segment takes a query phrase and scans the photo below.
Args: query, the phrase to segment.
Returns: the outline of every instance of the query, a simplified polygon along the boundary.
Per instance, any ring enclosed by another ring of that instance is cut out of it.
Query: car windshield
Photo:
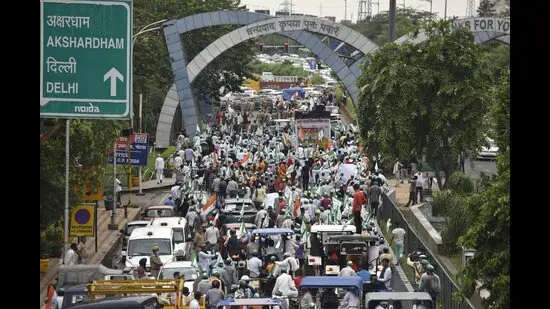
[[[171,217],[175,215],[171,209],[151,209],[153,210],[148,210],[146,214],[146,217]]]
[[[230,203],[232,204],[227,204],[224,206],[226,211],[239,212],[240,212],[243,206],[244,206],[244,211],[253,211],[254,209],[252,204],[244,203]]]
[[[185,281],[193,281],[198,278],[198,273],[196,268],[192,267],[171,267],[169,268],[164,268],[161,273],[159,278],[162,279],[173,279],[173,275],[176,271],[180,273],[181,276],[183,276]]]
[[[128,237],[130,234],[131,236],[132,231],[137,228],[139,227],[143,227],[147,225],[145,224],[135,224],[137,225],[132,225],[128,227],[127,232]]]
[[[177,243],[184,242],[185,240],[183,230],[182,228],[175,228],[173,229],[174,233],[174,241]]]
[[[171,247],[171,243],[169,239],[135,239],[129,241],[128,248],[128,256],[142,256],[144,255],[149,256],[152,252],[154,246],[159,246],[159,255],[170,255],[172,252]]]

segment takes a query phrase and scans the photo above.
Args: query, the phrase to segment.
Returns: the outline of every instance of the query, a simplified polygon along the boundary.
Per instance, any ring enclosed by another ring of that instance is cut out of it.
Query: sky
[[[293,12],[308,14],[319,16],[335,16],[337,21],[344,19],[345,9],[345,0],[292,0]],[[447,1],[447,17],[455,16],[464,17],[466,12],[466,0],[433,0],[432,11],[437,13],[443,19],[445,5],[445,1]],[[249,10],[263,9],[267,9],[271,10],[270,14],[273,15],[275,11],[281,10],[282,6],[283,0],[241,0],[241,5],[246,4]],[[397,6],[417,9],[430,11],[430,3],[425,0],[396,0]],[[357,18],[359,0],[347,0],[347,19],[351,19],[354,23]],[[389,10],[389,0],[371,0],[373,2],[372,9],[374,16],[378,11],[378,7],[375,3],[379,1],[380,12]],[[476,9],[480,0],[475,0]]]

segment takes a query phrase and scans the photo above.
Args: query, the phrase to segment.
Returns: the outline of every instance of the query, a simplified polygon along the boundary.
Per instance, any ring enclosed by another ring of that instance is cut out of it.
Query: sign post
[[[40,95],[40,116],[48,118],[117,119],[129,120],[131,113],[131,75],[132,71],[131,54],[132,24],[132,1],[41,0]]]

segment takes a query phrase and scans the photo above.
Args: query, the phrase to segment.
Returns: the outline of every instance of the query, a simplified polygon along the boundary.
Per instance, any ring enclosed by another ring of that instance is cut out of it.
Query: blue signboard
[[[148,141],[148,134],[132,134],[130,137],[130,158],[132,166],[147,166],[149,148]],[[128,165],[127,140],[128,137],[122,137],[117,140],[116,144],[117,146],[116,154],[117,159],[116,164]],[[111,152],[109,155],[109,164],[113,164],[113,157]]]

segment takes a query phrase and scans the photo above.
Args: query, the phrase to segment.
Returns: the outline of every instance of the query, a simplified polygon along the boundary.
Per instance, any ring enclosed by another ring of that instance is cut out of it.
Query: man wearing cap
[[[419,286],[418,291],[425,292],[429,293],[432,299],[434,304],[436,303],[436,299],[441,290],[440,278],[434,273],[434,267],[429,264],[425,267],[427,272],[422,275]]]
[[[152,277],[158,277],[159,271],[163,264],[159,256],[159,248],[156,244],[152,249],[152,253],[150,257],[150,273]]]
[[[209,280],[207,272],[203,272],[202,276],[202,280],[199,283],[197,289],[197,291],[202,292],[200,293],[204,294],[209,290],[212,288],[212,282]]]
[[[279,292],[284,296],[291,297],[298,297],[298,291],[295,285],[294,281],[291,276],[287,273],[288,271],[287,267],[282,265],[280,270],[281,274],[277,277],[273,291],[274,293]]]
[[[263,262],[257,257],[258,255],[258,251],[253,249],[252,253],[252,257],[248,260],[247,266],[248,264],[249,275],[251,278],[255,278],[259,277],[260,273],[260,268],[264,267],[263,266]]]
[[[393,267],[393,261],[394,259],[393,254],[391,254],[388,247],[384,246],[383,248],[382,246],[382,254],[380,256],[380,260],[385,259],[389,259],[390,261],[390,267]]]
[[[220,270],[217,269],[216,269],[212,271],[212,276],[209,278],[210,282],[218,281],[219,283],[219,288],[222,292],[224,289],[223,283],[220,279]],[[222,272],[224,270],[222,269],[221,269]],[[223,265],[223,262],[222,263]]]
[[[340,272],[339,276],[343,277],[346,276],[356,276],[356,272],[352,269],[353,263],[352,261],[348,261],[347,264],[347,266],[343,268]]]
[[[418,261],[412,262],[410,259],[410,253],[407,259],[407,264],[412,267],[415,271],[415,282],[418,286],[420,283],[421,277],[424,272],[424,267],[429,264],[429,261],[427,260],[427,256],[423,254],[419,256]]]
[[[231,263],[232,263],[232,259],[228,257],[225,261],[225,265],[223,269],[224,271],[219,273],[222,281],[223,282],[226,289],[226,294],[230,291],[232,285],[234,285],[238,284],[237,272],[235,268]]]

